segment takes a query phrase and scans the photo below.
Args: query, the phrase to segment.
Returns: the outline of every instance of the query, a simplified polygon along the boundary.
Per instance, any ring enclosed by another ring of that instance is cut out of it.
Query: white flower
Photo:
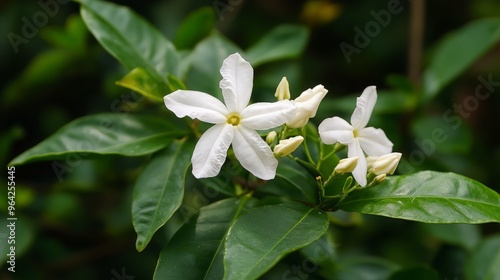
[[[395,171],[398,165],[402,155],[403,154],[396,152],[392,153],[391,153],[384,155],[381,156],[376,159],[371,168],[373,173],[377,175],[384,174],[388,174],[392,175]]]
[[[365,153],[370,156],[381,156],[392,151],[393,144],[386,136],[383,130],[370,127],[366,127],[377,99],[376,86],[370,86],[365,89],[360,97],[358,97],[356,107],[351,117],[351,124],[341,118],[336,117],[325,119],[318,127],[320,136],[324,144],[333,144],[337,142],[348,146],[348,157],[359,157],[358,164],[352,173],[356,181],[362,186],[366,186],[367,182],[366,173],[367,175],[367,162],[365,157]]]
[[[301,136],[297,136],[286,139],[280,140],[278,144],[279,145],[276,145],[274,149],[274,153],[278,156],[286,156],[288,155],[297,149],[303,141],[305,139]]]
[[[334,169],[334,173],[337,174],[342,174],[346,173],[351,172],[354,170],[357,165],[359,158],[357,157],[347,157],[349,158],[340,159],[339,163],[337,165]]]
[[[312,89],[308,89],[301,93],[302,94],[293,101],[293,102],[297,109],[294,118],[286,123],[288,127],[295,128],[299,128],[307,124],[309,119],[315,116],[320,103],[327,93],[328,91],[321,85],[317,85]]]
[[[201,136],[194,150],[192,157],[193,175],[197,178],[215,177],[220,171],[221,167],[225,161],[228,148],[232,144],[235,155],[243,167],[259,178],[265,180],[274,179],[278,162],[271,149],[255,130],[264,130],[273,128],[283,124],[294,115],[295,108],[291,102],[287,100],[270,103],[257,103],[249,105],[253,84],[253,70],[250,64],[237,53],[227,57],[224,61],[220,71],[222,78],[220,85],[225,104],[216,98],[206,93],[188,90],[178,90],[164,97],[165,106],[180,118],[187,116],[205,122],[215,124]]]

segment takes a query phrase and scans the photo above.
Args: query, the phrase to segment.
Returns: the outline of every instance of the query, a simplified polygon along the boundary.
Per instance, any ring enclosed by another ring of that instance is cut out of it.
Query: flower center
[[[232,125],[235,126],[239,125],[241,118],[239,114],[237,113],[231,113],[227,118],[227,123]]]
[[[358,132],[355,128],[353,131],[353,135],[355,139],[356,138],[358,137]]]

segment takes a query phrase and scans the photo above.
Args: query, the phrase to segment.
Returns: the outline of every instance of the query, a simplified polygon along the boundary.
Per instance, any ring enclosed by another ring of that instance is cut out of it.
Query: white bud
[[[334,173],[338,174],[342,174],[346,173],[351,172],[354,170],[357,165],[359,157],[350,157],[348,158],[341,159],[337,165],[334,170]]]
[[[289,84],[286,78],[287,77],[283,77],[279,84],[277,88],[274,96],[278,99],[276,100],[289,100],[291,97],[289,89]]]
[[[280,140],[278,144],[275,146],[274,150],[274,154],[278,156],[286,156],[288,155],[297,149],[303,141],[305,139],[301,136],[296,136],[286,139]]]
[[[293,102],[296,107],[296,113],[293,119],[286,123],[288,127],[294,128],[298,128],[303,126],[307,123],[309,119],[315,116],[320,103],[323,99],[328,91],[322,85],[318,85],[312,89],[307,89],[306,91],[302,92],[300,96],[296,98]]]
[[[271,133],[270,131],[266,137],[266,143],[269,145],[271,145],[275,140],[277,136],[277,133],[275,131],[271,131]]]
[[[395,171],[401,158],[402,154],[400,153],[395,152],[378,157],[376,161],[373,164],[372,168],[372,172],[377,175],[384,174],[393,174]]]

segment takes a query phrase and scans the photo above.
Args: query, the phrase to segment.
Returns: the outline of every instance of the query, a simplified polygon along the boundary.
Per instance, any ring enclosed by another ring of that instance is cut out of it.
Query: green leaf
[[[197,45],[188,59],[191,63],[189,71],[186,78],[186,84],[190,89],[205,92],[222,99],[221,91],[219,87],[219,83],[221,79],[220,70],[224,59],[231,54],[238,52],[244,57],[239,47],[220,34],[215,30],[210,36],[206,38]]]
[[[201,208],[199,212],[192,217],[178,230],[169,243],[161,252],[154,275],[153,279],[191,279],[195,280],[204,279],[213,279],[217,280],[222,278],[224,272],[223,261],[224,241],[231,224],[235,221],[238,216],[255,204],[255,200],[249,200],[249,196],[240,198],[231,198],[219,201]]]
[[[436,271],[429,267],[424,266],[420,266],[418,267],[408,268],[400,270],[391,275],[392,276],[388,279],[391,280],[419,280],[423,279],[430,280],[440,280],[439,274]]]
[[[89,158],[98,155],[140,156],[150,154],[163,148],[169,144],[169,140],[184,133],[165,120],[155,117],[125,114],[105,113],[82,117],[67,124],[42,142],[13,159],[8,165],[18,165],[45,160],[65,160],[72,154],[80,158]]]
[[[224,260],[225,270],[224,279],[256,279],[276,264],[282,257],[291,252],[306,246],[319,238],[327,231],[329,223],[327,215],[318,209],[310,208],[298,203],[284,203],[286,204],[268,205],[257,208],[239,217],[230,230],[227,236]]]
[[[209,34],[215,26],[216,20],[214,9],[211,7],[204,7],[197,10],[190,14],[186,17],[178,28],[175,35],[174,42],[175,46],[179,49],[188,49],[192,48],[200,41],[204,38],[209,35]]]
[[[429,223],[460,223],[475,224],[491,222],[500,222],[500,195],[477,181],[454,173],[444,173],[432,171],[424,171],[409,175],[388,177],[384,182],[377,186],[356,191],[347,196],[338,206],[342,210],[390,217]]]
[[[281,196],[289,197],[295,200],[305,202],[316,204],[318,196],[318,190],[317,183],[312,175],[299,164],[289,158],[279,158],[279,164],[276,173],[275,179],[267,182],[266,185],[258,190],[268,193],[272,193]]]
[[[415,119],[411,124],[411,130],[416,138],[415,142],[419,149],[423,151],[428,157],[436,152],[455,154],[467,154],[469,153],[473,143],[473,134],[470,128],[466,125],[451,125],[441,116],[430,116],[426,115]]]
[[[146,166],[135,184],[132,206],[132,219],[134,228],[137,234],[136,247],[138,251],[142,251],[147,245],[156,231],[166,223],[174,213],[181,205],[184,194],[185,175],[191,163],[191,155],[195,145],[190,141],[183,140],[175,140],[168,148],[155,154],[152,159]]]
[[[389,276],[399,268],[399,265],[385,259],[370,257],[359,256],[353,257],[344,257],[340,256],[338,261],[335,266],[324,267],[325,271],[323,274],[329,279],[342,280],[360,279],[365,280],[377,280],[388,279]]]
[[[177,66],[179,62],[179,57],[173,44],[168,40],[159,31],[143,18],[127,7],[122,6],[108,2],[92,0],[78,0],[81,4],[81,13],[82,17],[90,31],[101,45],[105,49],[125,67],[129,70],[139,67],[143,68],[155,81],[158,85],[158,91],[163,92],[162,96],[169,91],[169,87],[167,76],[168,74],[177,75],[179,74]]]
[[[487,19],[481,19],[470,23],[454,32],[447,35],[438,45],[432,56],[429,66],[425,70],[423,76],[423,90],[426,99],[430,99],[437,95],[444,87],[457,77],[489,50],[500,40],[500,19],[496,18],[491,18]]]
[[[475,245],[480,241],[481,235],[479,225],[461,224],[426,224],[421,225],[424,229],[432,235],[438,238],[442,241],[449,244],[460,246],[467,249],[472,250]]]
[[[475,249],[470,257],[467,261],[465,268],[465,274],[467,277],[467,279],[471,279],[491,280],[500,279],[500,235],[496,234],[486,239]]]
[[[164,90],[145,69],[141,67],[137,67],[131,71],[124,77],[120,80],[116,82],[117,85],[133,90],[141,94],[158,102],[163,102],[163,98],[161,96],[165,94]]]
[[[252,64],[253,68],[265,63],[282,59],[294,58],[300,55],[304,50],[309,38],[309,31],[305,26],[295,25],[280,25],[273,29],[246,51],[248,61]]]

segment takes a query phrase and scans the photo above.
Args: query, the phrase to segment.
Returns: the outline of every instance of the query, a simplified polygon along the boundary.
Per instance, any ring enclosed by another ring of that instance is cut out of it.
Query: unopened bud
[[[286,123],[288,127],[293,128],[299,128],[307,124],[308,120],[316,115],[320,103],[328,92],[323,85],[317,85],[312,89],[308,89],[302,92],[300,96],[293,100],[293,104],[295,105],[296,109],[296,113],[294,117]]]
[[[373,165],[376,161],[379,158],[377,157],[371,156],[367,156],[366,159],[367,165],[367,169],[368,171],[372,171]]]
[[[271,133],[270,131],[266,137],[266,143],[269,145],[271,145],[275,140],[277,136],[277,133],[275,131],[271,131]]]
[[[357,165],[359,157],[350,157],[348,158],[341,159],[335,168],[334,171],[335,174],[342,174],[346,173],[351,172],[354,170]]]
[[[297,149],[303,141],[305,139],[301,136],[296,136],[286,139],[280,140],[278,144],[275,146],[274,150],[274,154],[277,156],[286,156],[288,155]]]
[[[286,78],[287,77],[283,77],[279,84],[277,88],[274,96],[278,99],[276,100],[289,100],[291,97],[289,89],[289,84]]]
[[[372,168],[372,172],[377,175],[384,174],[393,174],[395,171],[401,158],[402,154],[400,153],[395,152],[378,157],[376,161],[373,164]]]

